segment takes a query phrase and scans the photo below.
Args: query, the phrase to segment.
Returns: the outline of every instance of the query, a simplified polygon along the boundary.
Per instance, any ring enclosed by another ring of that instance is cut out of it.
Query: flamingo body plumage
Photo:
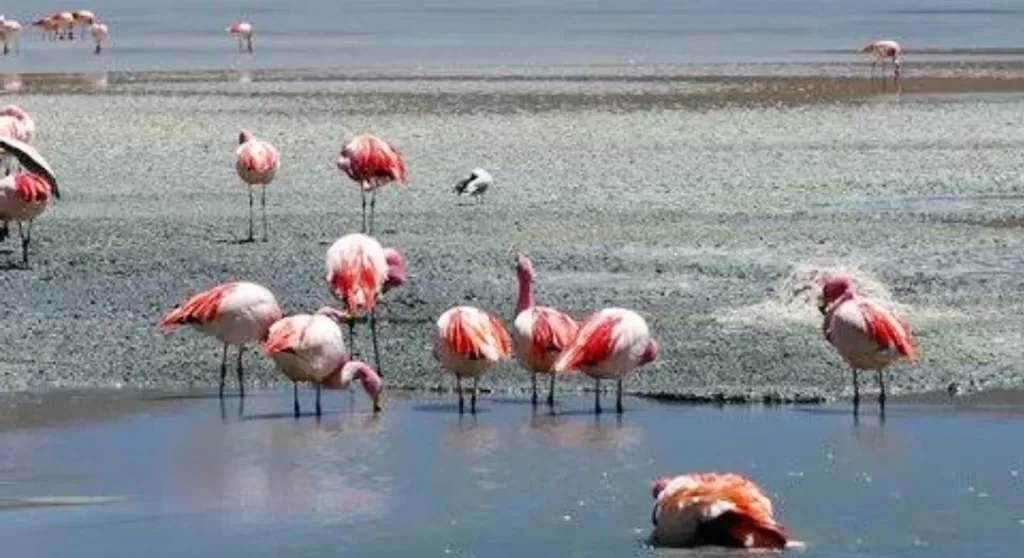
[[[336,163],[339,169],[360,186],[362,201],[362,232],[372,235],[376,191],[393,182],[399,185],[406,185],[407,173],[404,159],[394,146],[382,139],[372,135],[365,134],[344,138]],[[367,193],[370,193],[370,212],[369,225],[367,225]]]
[[[460,414],[464,408],[461,381],[464,377],[473,379],[473,391],[470,410],[475,413],[475,406],[478,378],[495,363],[507,359],[511,352],[511,337],[498,318],[478,308],[471,306],[456,306],[443,313],[437,320],[433,342],[433,354],[443,367],[456,376]]]

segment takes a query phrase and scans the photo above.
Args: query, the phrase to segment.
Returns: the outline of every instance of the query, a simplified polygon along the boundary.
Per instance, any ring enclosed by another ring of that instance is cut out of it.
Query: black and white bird
[[[457,195],[464,195],[477,196],[482,203],[484,193],[493,185],[493,178],[486,170],[479,168],[474,168],[468,178],[463,179],[456,183],[453,189]]]

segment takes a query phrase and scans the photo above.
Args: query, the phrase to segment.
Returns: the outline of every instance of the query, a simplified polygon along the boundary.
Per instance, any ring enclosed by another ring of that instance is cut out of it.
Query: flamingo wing
[[[288,317],[277,322],[271,327],[267,338],[262,347],[264,353],[270,355],[287,352],[294,353],[302,341],[303,333],[305,328],[299,327],[299,325],[294,317]]]
[[[917,359],[914,339],[905,320],[898,319],[889,311],[870,301],[860,301],[859,308],[863,315],[868,328],[869,333],[881,347],[893,347],[901,355],[913,361]]]
[[[15,191],[20,198],[29,203],[44,202],[49,199],[51,192],[51,186],[44,178],[35,173],[21,172],[14,176]]]
[[[452,315],[443,336],[450,352],[463,358],[474,360],[480,360],[497,361],[508,355],[511,347],[511,340],[504,328],[496,318],[485,314],[481,311],[482,317],[465,311],[459,311]]]
[[[54,196],[59,200],[60,196],[57,180],[53,171],[49,164],[35,148],[28,144],[12,138],[4,137],[0,137],[0,149],[10,154],[16,158],[21,166],[28,170],[45,178],[51,185]]]
[[[578,326],[572,318],[565,314],[552,309],[539,310],[535,315],[531,342],[533,346],[546,351],[559,353],[567,349],[574,340],[578,331]]]
[[[242,165],[254,172],[259,173],[266,173],[276,167],[278,160],[276,150],[273,146],[266,142],[257,140],[248,142],[240,149],[239,158]]]
[[[377,274],[369,254],[361,246],[355,245],[341,257],[341,261],[333,267],[330,279],[331,288],[334,295],[345,302],[349,314],[354,315],[360,310],[370,310],[374,308],[376,300],[377,284]]]
[[[608,358],[614,352],[616,337],[616,327],[621,321],[621,317],[613,315],[603,317],[589,318],[579,330],[578,334],[570,347],[566,349],[555,364],[555,372],[566,372],[576,369],[581,366],[592,366]]]
[[[199,324],[208,323],[216,319],[218,314],[220,305],[223,300],[235,287],[235,283],[219,285],[192,297],[183,304],[173,310],[163,317],[160,326],[165,332],[177,325],[198,323]]]

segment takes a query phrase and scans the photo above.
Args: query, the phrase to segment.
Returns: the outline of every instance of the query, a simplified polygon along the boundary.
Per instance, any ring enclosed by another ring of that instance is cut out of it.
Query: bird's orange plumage
[[[579,329],[578,335],[568,353],[562,360],[564,364],[560,370],[566,372],[576,369],[581,366],[592,365],[606,359],[612,352],[614,348],[614,330],[622,319],[616,316],[598,319],[593,318],[586,321]]]
[[[578,331],[578,327],[572,319],[565,315],[557,312],[537,312],[532,332],[532,347],[547,351],[564,351],[573,341]]]
[[[45,202],[51,197],[52,190],[48,182],[41,176],[37,174],[26,172],[20,172],[15,177],[15,188],[18,196],[27,202]]]
[[[450,319],[444,340],[452,353],[464,358],[473,359],[484,359],[484,348],[489,345],[488,336],[493,337],[496,343],[494,347],[499,357],[508,356],[511,350],[511,339],[498,319],[488,314],[487,324],[482,324],[466,319],[461,312],[456,312]]]
[[[346,255],[340,265],[332,271],[331,280],[331,288],[334,295],[345,302],[348,313],[354,316],[359,312],[372,310],[375,306],[376,300],[377,279],[371,258],[362,248],[356,247],[353,251]]]
[[[176,325],[191,323],[206,323],[216,319],[220,304],[224,297],[233,290],[234,284],[228,284],[220,285],[195,295],[184,303],[164,316],[160,325],[165,331],[172,329]]]
[[[915,342],[905,321],[898,320],[886,311],[867,301],[862,301],[859,306],[867,324],[871,334],[881,346],[894,346],[899,354],[914,362],[917,358]]]
[[[301,343],[301,339],[303,332],[296,328],[293,323],[287,321],[274,328],[262,346],[264,354],[271,355],[288,351]]]

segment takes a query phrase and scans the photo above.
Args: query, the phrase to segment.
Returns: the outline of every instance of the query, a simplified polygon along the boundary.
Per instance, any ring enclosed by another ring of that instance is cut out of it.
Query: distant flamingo
[[[15,42],[22,29],[22,25],[17,21],[4,18],[0,22],[0,39],[3,43],[3,55],[9,55],[11,45]]]
[[[60,198],[57,180],[47,161],[30,145],[17,139],[0,135],[0,156],[6,158],[13,157],[24,171],[8,175],[0,181],[0,241],[5,240],[9,233],[9,220],[17,221],[22,244],[22,258],[24,267],[28,268],[28,250],[31,240],[31,228],[33,220],[45,210],[50,200]],[[19,110],[15,107],[3,107],[0,111],[13,108]],[[27,227],[21,224],[27,221]]]
[[[459,413],[464,413],[464,403],[461,380],[464,376],[472,378],[471,412],[475,414],[479,376],[488,370],[492,364],[508,358],[511,351],[511,339],[499,319],[478,308],[470,306],[458,306],[450,309],[441,315],[436,324],[433,355],[447,370],[455,374],[459,401]]]
[[[90,32],[95,44],[94,54],[99,55],[102,51],[102,46],[108,35],[108,28],[106,24],[96,21],[90,25]]]
[[[886,60],[892,60],[894,67],[894,79],[898,81],[901,76],[903,49],[900,43],[894,40],[878,40],[861,47],[858,52],[870,54],[873,58],[871,69],[871,78],[873,81],[876,68],[879,64],[881,67],[881,73],[884,80],[884,75]]]
[[[475,168],[471,172],[469,176],[457,182],[453,189],[458,196],[467,195],[477,198],[481,203],[486,192],[493,184],[493,178],[487,171],[481,168]]]
[[[202,332],[223,342],[219,395],[223,397],[227,367],[228,345],[238,345],[236,369],[240,396],[244,396],[242,357],[247,343],[257,343],[266,339],[271,325],[282,317],[282,312],[273,294],[263,286],[249,282],[231,282],[216,286],[193,296],[163,317],[159,326],[167,333],[178,325],[190,325]]]
[[[49,14],[31,23],[32,27],[38,27],[41,29],[43,38],[46,39],[57,40],[61,26],[61,22],[57,14]]]
[[[333,389],[344,389],[355,379],[359,379],[374,404],[374,412],[380,412],[380,395],[382,383],[379,376],[364,363],[350,360],[338,322],[344,318],[343,314],[330,307],[323,307],[314,314],[302,314],[285,317],[274,323],[270,328],[267,340],[263,344],[263,351],[272,358],[280,371],[293,381],[294,413],[297,418],[300,414],[297,384],[303,381],[314,383],[316,388],[316,415],[321,416],[321,385]]]
[[[395,248],[384,248],[376,239],[358,232],[340,237],[327,251],[325,263],[326,277],[331,293],[344,304],[347,313],[345,319],[349,326],[349,346],[353,345],[355,318],[364,313],[369,313],[369,318],[375,362],[379,373],[381,369],[377,333],[376,306],[381,295],[403,284],[405,280],[404,258]]]
[[[658,352],[658,344],[651,335],[644,319],[634,311],[620,308],[609,308],[598,311],[583,322],[573,343],[563,352],[554,365],[555,373],[562,374],[576,369],[595,379],[595,413],[601,413],[600,398],[600,380],[605,379],[617,379],[617,413],[623,413],[622,397],[623,379],[630,372],[655,360]]]
[[[556,376],[553,370],[554,364],[558,357],[573,341],[578,331],[578,326],[570,316],[553,308],[535,305],[533,293],[533,283],[534,275],[532,263],[524,254],[518,254],[516,270],[519,288],[515,317],[511,334],[516,357],[521,366],[532,373],[532,402],[535,407],[538,399],[537,390],[537,373],[548,374],[550,378],[549,391],[547,402],[549,406],[554,406],[554,387]]]
[[[234,22],[225,29],[229,34],[237,37],[239,41],[239,51],[246,50],[251,53],[254,52],[253,43],[254,28],[250,22],[242,21],[238,22]]]
[[[253,186],[261,186],[261,206],[263,226],[263,242],[267,241],[268,237],[266,217],[266,188],[274,178],[280,166],[280,154],[276,147],[269,142],[255,137],[247,130],[242,129],[239,135],[239,146],[235,152],[237,173],[248,187],[249,197],[249,234],[247,241],[254,242],[253,193]]]
[[[875,370],[880,391],[879,398],[880,413],[884,416],[886,395],[883,370],[900,358],[905,358],[913,362],[917,360],[916,342],[904,317],[896,315],[876,302],[857,295],[851,278],[841,275],[828,278],[822,289],[819,308],[824,315],[823,332],[827,341],[835,347],[842,357],[853,368],[854,414],[859,411],[859,370]]]
[[[375,206],[375,195],[377,190],[392,182],[402,185],[406,183],[407,176],[405,162],[400,153],[389,143],[373,135],[359,135],[343,139],[340,153],[337,159],[337,167],[352,180],[359,183],[362,197],[362,232],[372,235]],[[366,215],[367,193],[370,192],[370,215],[368,228]]]
[[[34,120],[29,113],[20,107],[13,105],[0,106],[0,137],[11,138],[30,144],[34,140],[36,128]]]
[[[698,473],[677,476],[673,478],[659,477],[651,483],[655,503],[652,511],[653,537],[657,545],[673,547],[688,547],[711,545],[738,548],[756,548],[783,549],[789,547],[803,547],[803,543],[789,540],[784,527],[773,518],[772,503],[756,484],[742,476],[734,474]]]
[[[74,39],[74,30],[75,20],[73,14],[70,12],[58,12],[52,16],[57,25],[58,31],[58,38],[65,40]]]
[[[71,12],[75,23],[80,26],[80,38],[84,39],[86,34],[86,29],[97,21],[95,14],[91,11],[87,10],[78,10]]]

